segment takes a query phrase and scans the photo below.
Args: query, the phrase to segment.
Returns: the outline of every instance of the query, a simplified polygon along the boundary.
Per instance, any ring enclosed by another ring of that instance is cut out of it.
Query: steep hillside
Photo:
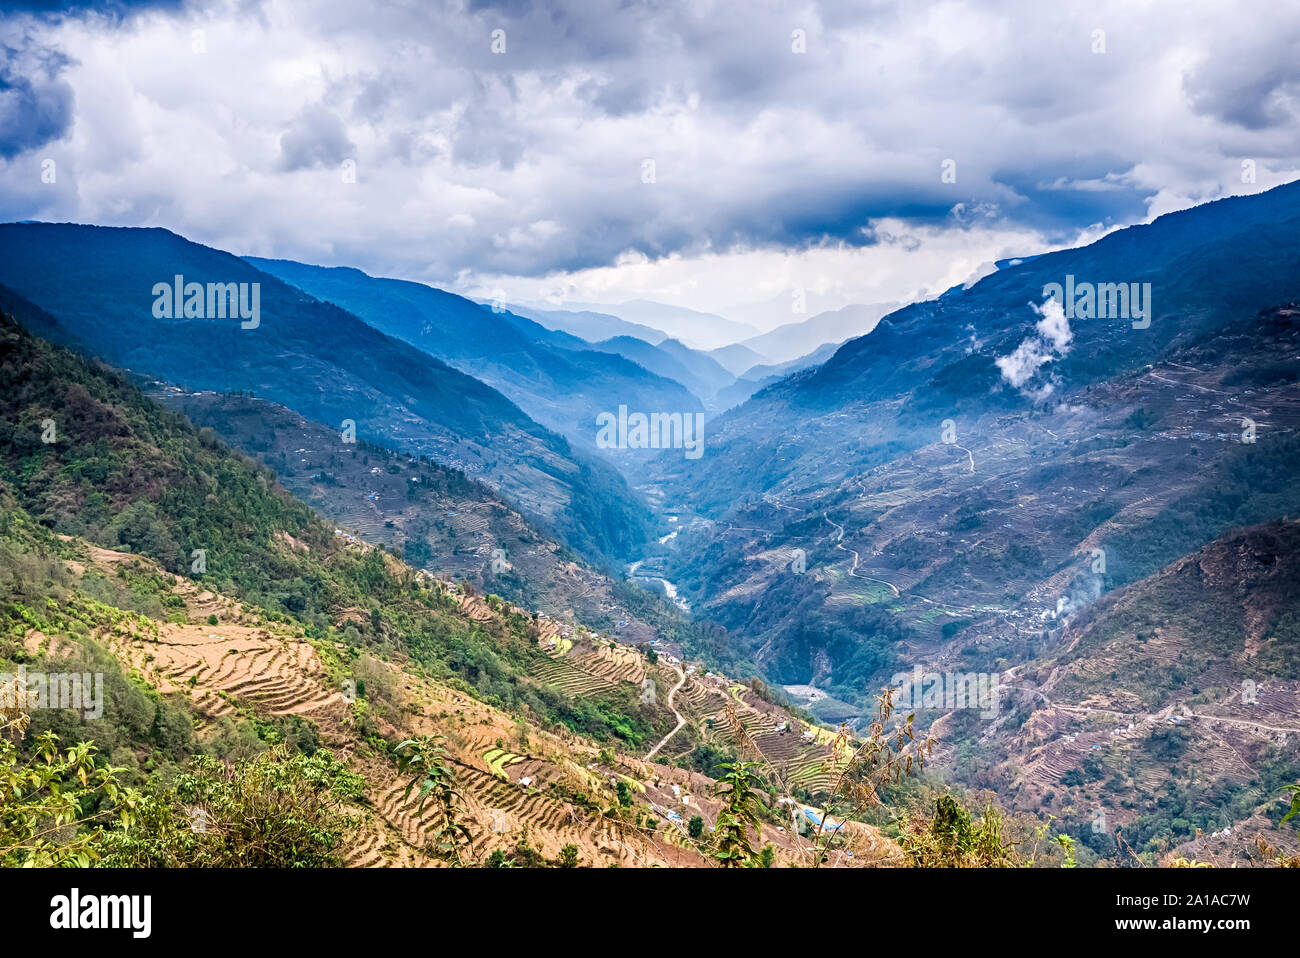
[[[374,637],[401,634],[403,646],[454,674],[502,684],[496,694],[510,702],[516,693],[506,680],[531,659],[526,647],[459,635],[423,612],[412,569],[391,570],[392,561],[372,547],[356,548],[276,483],[275,475],[227,449],[211,431],[198,432],[186,419],[148,400],[119,373],[37,340],[6,319],[0,321],[0,368],[4,373],[0,404],[0,479],[20,510],[55,533],[80,537],[106,548],[141,553],[170,573],[194,575],[210,588],[282,616],[292,616],[319,635],[329,630],[339,609],[383,610],[371,620]]]
[[[596,451],[596,416],[624,405],[634,410],[701,412],[700,402],[680,385],[623,358],[585,346],[558,348],[545,328],[526,319],[507,316],[463,298],[420,283],[372,277],[356,269],[317,267],[285,260],[248,259],[250,263],[317,298],[341,306],[380,331],[408,343],[501,391],[534,419],[565,436],[579,448]],[[627,458],[612,451],[606,454],[616,461]]]
[[[6,319],[0,321],[0,424],[0,621],[0,669],[48,673],[73,668],[105,674],[109,695],[102,716],[37,707],[29,734],[55,729],[71,741],[94,740],[125,776],[124,784],[167,790],[168,772],[202,756],[218,759],[331,752],[360,778],[343,847],[329,852],[351,865],[426,865],[449,860],[433,843],[435,808],[420,809],[394,764],[394,746],[412,735],[442,735],[468,839],[458,853],[461,863],[545,864],[567,858],[586,865],[705,865],[711,861],[706,831],[721,809],[706,774],[737,745],[726,730],[731,716],[757,740],[775,787],[810,795],[825,788],[835,764],[822,732],[799,738],[799,720],[742,685],[565,622],[539,616],[416,571],[362,540],[338,534],[275,484],[273,476],[144,397],[114,371],[37,340]],[[759,794],[759,810],[774,864],[807,862],[812,851],[773,792]],[[106,837],[110,863],[160,863],[162,834],[135,834],[126,824]],[[897,848],[872,827],[849,822],[841,847],[863,865],[897,857]],[[167,854],[219,840],[202,829]],[[685,824],[694,815],[703,825],[693,837]]]
[[[105,673],[111,698],[103,716],[88,720],[71,711],[36,713],[33,732],[54,729],[71,740],[95,740],[124,770],[126,784],[158,784],[151,771],[205,756],[232,761],[282,746],[307,755],[327,750],[361,778],[337,863],[353,867],[421,867],[449,863],[434,847],[437,808],[421,805],[394,763],[397,742],[412,736],[437,735],[446,751],[446,766],[459,791],[456,818],[468,833],[456,856],[459,865],[490,865],[501,857],[521,867],[558,864],[567,853],[584,867],[697,867],[711,864],[707,837],[693,839],[684,823],[698,815],[704,836],[719,819],[714,780],[684,764],[642,759],[613,740],[581,736],[527,708],[504,708],[493,696],[456,679],[430,677],[425,660],[375,646],[362,616],[343,610],[329,635],[315,638],[292,617],[282,619],[158,569],[151,561],[72,540],[61,541],[44,559],[59,581],[58,595],[36,615],[18,606],[21,641],[0,647],[0,663],[40,672],[92,667]],[[616,650],[585,640],[553,659],[535,645],[535,666],[517,683],[539,698],[582,696],[594,716],[620,695],[636,702],[651,676],[665,685],[676,679],[629,647]],[[419,594],[428,614],[452,626],[508,640],[525,634],[550,646],[559,636],[545,623],[541,630],[510,609],[428,579]],[[777,865],[808,864],[812,842],[797,833],[785,808],[764,802],[763,835]],[[899,849],[875,828],[852,821],[841,844],[863,866],[899,860]],[[804,743],[793,765],[776,758],[797,783],[825,781],[829,747]],[[117,596],[142,607],[147,599],[167,606],[167,618],[120,610],[103,600]],[[742,705],[743,721],[760,737],[773,719]],[[109,864],[162,864],[135,850],[130,858]],[[13,572],[8,552],[0,560],[0,572]],[[132,832],[111,833],[110,848]],[[137,843],[149,847],[157,837],[143,834]],[[691,692],[692,704],[709,693]],[[15,609],[6,593],[3,611]]]
[[[280,401],[311,419],[340,425],[350,419],[361,435],[434,457],[496,486],[526,511],[552,524],[575,547],[595,554],[620,556],[635,550],[646,530],[647,515],[611,467],[574,454],[566,441],[542,428],[497,391],[412,347],[382,334],[340,308],[325,304],[226,253],[191,243],[163,229],[121,229],[45,224],[0,224],[0,281],[53,316],[70,336],[105,360],[160,379],[193,387],[250,392]],[[233,283],[258,284],[260,315],[254,328],[251,319],[155,316],[155,284],[170,287],[176,274],[193,283]]]
[[[495,593],[527,608],[618,634],[620,641],[635,644],[659,639],[668,652],[707,654],[714,664],[739,665],[732,647],[649,594],[594,569],[573,552],[540,531],[490,489],[445,466],[399,454],[371,443],[343,444],[336,430],[306,420],[284,406],[249,397],[165,389],[156,394],[159,400],[275,471],[278,482],[317,512],[368,543],[382,543],[409,564],[446,578],[471,582],[478,590]]]
[[[693,607],[747,640],[759,664],[773,679],[789,684],[811,683],[850,702],[862,697],[890,675],[917,662],[960,661],[970,668],[997,669],[1031,658],[1064,616],[1111,588],[1139,579],[1238,526],[1300,513],[1300,386],[1300,309],[1290,305],[1246,315],[1140,371],[1082,391],[1058,405],[1019,413],[993,411],[956,423],[949,443],[940,429],[918,450],[881,446],[876,467],[847,474],[835,459],[823,459],[827,485],[798,495],[765,495],[742,499],[722,519],[684,518],[680,534],[650,554]],[[802,550],[804,572],[794,571],[795,550]]]
[[[1237,860],[1261,830],[1271,845],[1295,851],[1294,831],[1273,829],[1285,810],[1280,789],[1300,774],[1300,522],[1289,519],[1235,531],[1154,574],[1106,596],[1076,616],[1038,662],[1007,674],[1007,718],[991,727],[969,729],[979,757],[967,763],[966,774],[992,786],[1018,807],[1052,813],[1078,828],[1082,840],[1103,855],[1116,851],[1115,828],[1135,850],[1160,855],[1203,835],[1199,856],[1228,852],[1224,864]],[[943,739],[957,735],[961,720],[950,715],[935,723]],[[1108,828],[1089,827],[1102,814]],[[1253,822],[1245,832],[1236,825]]]
[[[767,387],[742,406],[710,422],[704,457],[692,464],[661,457],[643,487],[654,499],[682,506],[682,533],[646,554],[693,607],[740,635],[768,675],[788,685],[813,685],[853,703],[900,667],[966,652],[971,666],[1002,667],[1031,658],[1057,615],[1197,549],[1231,528],[1300,512],[1295,483],[1300,415],[1300,312],[1296,308],[1300,183],[1257,195],[1220,201],[1111,235],[1087,248],[1040,256],[885,318],[871,334],[845,344],[827,362]],[[1151,326],[1134,329],[1132,318],[1072,319],[1068,337],[1037,310],[1044,286],[1068,275],[1087,282],[1151,282]],[[996,362],[1016,356],[1028,342],[1030,356],[1052,355],[1015,389]],[[1247,268],[1233,267],[1249,249]]]

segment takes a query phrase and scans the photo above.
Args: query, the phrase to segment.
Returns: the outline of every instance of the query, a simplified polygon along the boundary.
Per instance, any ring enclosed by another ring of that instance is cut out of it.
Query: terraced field
[[[494,847],[508,848],[526,834],[531,843],[541,844],[543,855],[556,856],[563,845],[571,843],[587,851],[588,865],[635,865],[659,860],[662,852],[622,822],[598,816],[539,790],[513,785],[475,767],[458,762],[456,772],[459,788],[466,800],[465,821],[473,839],[464,857],[482,861]],[[414,849],[423,848],[433,816],[432,808],[419,812],[417,793],[404,797],[405,783],[395,782],[382,791],[377,813],[395,829],[404,843]],[[364,853],[374,860],[373,850]]]
[[[808,746],[789,761],[786,767],[786,778],[791,787],[802,787],[814,795],[828,793],[834,787],[837,776],[835,764],[828,761],[831,757],[827,749],[816,746]]]
[[[425,734],[442,736],[463,802],[460,818],[473,837],[462,858],[481,863],[495,848],[512,852],[521,840],[553,859],[567,843],[576,845],[586,865],[700,865],[705,861],[698,847],[668,814],[700,814],[711,821],[716,811],[708,780],[691,772],[622,755],[612,762],[591,743],[562,729],[554,733],[533,729],[521,737],[517,720],[461,692],[376,659],[376,666],[393,670],[396,696],[385,720],[400,723],[390,734],[402,737]],[[185,602],[188,624],[136,620],[97,635],[107,647],[163,694],[185,695],[203,717],[301,715],[315,725],[324,741],[367,778],[366,800],[354,811],[362,822],[344,857],[354,867],[430,866],[439,863],[426,847],[434,811],[419,809],[418,791],[406,796],[407,780],[398,777],[393,761],[357,738],[352,708],[331,680],[313,643],[276,626],[262,624],[255,613],[186,579],[175,578],[171,587]],[[737,685],[730,696],[695,679],[678,691],[680,706],[695,715],[711,715],[717,736],[726,736],[724,707],[730,702],[773,765],[792,768],[806,787],[816,788],[823,747],[801,746],[798,727],[776,734],[776,718],[786,716]],[[529,675],[572,697],[594,696],[639,684],[648,677],[678,680],[649,664],[637,648],[592,641],[576,629],[575,654],[537,655]],[[495,611],[484,598],[451,589],[465,615],[485,623],[512,610]],[[666,779],[690,782],[691,805],[664,787],[646,785]],[[626,785],[636,811],[610,817],[603,810],[618,807],[617,790]],[[126,554],[102,553],[91,561],[105,567],[138,560]],[[556,636],[575,627],[540,618],[538,634]],[[776,832],[771,838],[782,851],[798,854],[797,842]],[[335,612],[337,622],[365,619],[363,610],[342,609]],[[27,637],[29,645],[47,640],[35,634]],[[208,615],[217,615],[219,625],[205,624]]]
[[[587,672],[613,682],[629,682],[639,685],[647,675],[649,668],[645,658],[638,650],[624,646],[615,646],[611,648],[608,643],[599,643],[593,651],[572,654],[568,659],[571,664]]]
[[[575,697],[590,696],[611,692],[617,687],[616,683],[592,674],[572,665],[567,660],[558,660],[542,656],[529,667],[528,674],[541,683],[555,688],[564,694]]]
[[[368,503],[364,506],[360,506],[341,512],[335,520],[339,526],[354,531],[358,536],[363,537],[371,541],[382,541],[386,535],[383,517],[377,513]]]
[[[678,692],[674,701],[681,712],[696,721],[702,721],[704,717],[720,712],[726,703],[724,696],[716,690],[691,677]]]
[[[161,624],[157,637],[107,633],[102,637],[110,649],[164,693],[177,692],[188,695],[198,710],[211,716],[231,714],[241,702],[269,715],[311,715],[325,711],[342,712],[343,693],[326,688],[327,679],[316,650],[307,641],[274,634],[263,628],[242,626],[177,625]]]
[[[487,764],[491,774],[504,781],[510,780],[506,770],[507,766],[516,764],[525,761],[525,756],[516,755],[499,748],[493,748],[484,753],[483,759]]]
[[[747,707],[737,709],[738,717],[751,737],[756,738],[775,733],[777,723],[771,715]],[[711,721],[715,736],[729,738],[729,733],[725,707],[704,717],[706,722]]]

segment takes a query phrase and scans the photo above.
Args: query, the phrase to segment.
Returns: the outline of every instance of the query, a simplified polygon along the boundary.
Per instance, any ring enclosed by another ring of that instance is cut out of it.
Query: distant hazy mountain
[[[670,356],[687,368],[692,376],[701,383],[710,397],[719,390],[731,384],[735,377],[710,355],[690,347],[676,339],[670,338],[659,344],[657,348]]]
[[[762,364],[756,365],[744,371],[741,378],[752,380],[774,377],[782,378],[800,370],[821,364],[829,359],[844,342],[826,342],[815,349],[797,358],[780,363]]]
[[[709,355],[735,376],[740,376],[748,369],[756,365],[769,363],[773,361],[771,357],[742,344],[734,344],[709,351]]]
[[[714,400],[721,408],[730,408],[743,402],[759,390],[803,369],[820,364],[830,358],[839,347],[841,343],[826,343],[806,355],[784,363],[756,365],[744,371],[733,384],[720,392]]]
[[[654,345],[668,338],[668,334],[659,329],[637,323],[629,322],[609,313],[592,310],[547,309],[508,303],[506,308],[512,313],[535,321],[548,329],[562,331],[590,342],[595,342],[619,336],[628,336],[637,338]]]
[[[195,389],[240,390],[279,401],[307,417],[341,428],[345,419],[354,421],[358,435],[432,457],[490,483],[580,548],[604,555],[628,553],[646,534],[647,515],[618,474],[608,465],[575,455],[567,441],[538,424],[498,391],[397,339],[389,337],[340,307],[322,302],[231,254],[199,245],[163,229],[111,228],[65,224],[0,224],[0,282],[57,318],[59,325],[97,355],[140,373]],[[246,328],[239,317],[160,316],[158,288],[170,288],[179,274],[186,283],[245,284],[249,295],[257,283],[260,313],[256,327]]]
[[[665,330],[668,335],[692,347],[706,350],[728,345],[758,334],[758,329],[747,323],[739,323],[714,314],[645,300],[634,300],[618,304],[569,303],[566,308],[595,311],[616,316],[628,322]]]
[[[681,383],[703,402],[708,410],[722,410],[736,403],[725,395],[735,384],[736,378],[709,354],[691,348],[674,339],[667,339],[655,347],[634,337],[615,337],[597,344],[593,348],[616,352],[651,371]]]
[[[785,362],[805,355],[820,344],[833,342],[838,343],[870,332],[881,318],[899,307],[897,303],[850,305],[837,310],[820,313],[800,322],[788,323],[761,335],[753,337],[739,344],[760,353],[763,358],[755,362]]]
[[[596,416],[624,405],[634,410],[692,413],[702,411],[703,405],[687,388],[610,352],[591,349],[586,342],[566,333],[550,331],[532,320],[500,312],[422,283],[372,277],[354,268],[326,268],[287,261],[248,258],[251,263],[319,298],[343,307],[376,328],[413,345],[501,391],[537,421],[562,434],[581,447],[596,452]]]
[[[683,385],[702,401],[713,392],[709,383],[694,375],[690,369],[670,353],[635,337],[629,336],[618,336],[592,344],[590,348],[619,355],[658,375],[671,379]]]
[[[777,292],[765,300],[735,303],[719,309],[720,313],[735,321],[750,324],[760,330],[772,330],[780,326],[802,321],[820,314],[836,311],[849,304],[843,292],[835,290],[820,292],[811,288],[792,287]]]

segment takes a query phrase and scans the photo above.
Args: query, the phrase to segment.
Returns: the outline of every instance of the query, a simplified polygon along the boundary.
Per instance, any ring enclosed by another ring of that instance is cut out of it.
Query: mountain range
[[[631,409],[672,411],[688,414],[704,411],[699,399],[681,384],[571,336],[558,337],[533,320],[490,308],[421,283],[371,277],[356,269],[314,267],[288,261],[250,258],[252,265],[324,301],[346,309],[376,329],[413,346],[499,390],[535,420],[568,438],[575,445],[593,454],[596,448],[596,416],[625,404]]]
[[[58,224],[9,224],[0,226],[0,283],[57,318],[62,330],[96,355],[146,376],[200,390],[242,391],[278,401],[315,420],[342,428],[350,420],[359,435],[438,459],[504,490],[529,514],[595,554],[622,555],[636,550],[648,529],[649,515],[612,466],[574,452],[568,441],[538,424],[501,393],[419,349],[387,335],[338,306],[325,303],[230,254],[196,244],[162,229],[121,229]],[[155,312],[156,285],[170,286],[179,275],[188,283],[259,284],[261,321],[247,329],[238,318],[160,318]]]
[[[982,676],[1002,690],[987,710],[916,705],[914,731],[935,736],[938,783],[991,791],[1013,815],[1052,816],[1098,860],[1155,862],[1171,855],[1241,861],[1243,828],[1285,849],[1277,791],[1300,774],[1300,614],[1294,586],[1300,489],[1300,183],[1174,212],[1079,248],[1006,260],[980,280],[903,308],[850,307],[748,339],[713,315],[633,303],[611,324],[592,312],[562,322],[351,269],[233,256],[164,231],[29,223],[0,226],[0,295],[11,374],[1,490],[13,499],[15,556],[53,550],[79,569],[70,588],[129,602],[98,581],[113,564],[150,571],[149,613],[237,608],[240,629],[272,610],[303,638],[367,654],[435,676],[427,701],[462,695],[543,732],[619,742],[626,755],[593,757],[570,740],[547,738],[550,758],[465,737],[457,760],[493,778],[502,754],[543,776],[562,805],[584,788],[554,771],[574,762],[648,796],[635,812],[670,822],[689,774],[669,800],[657,756],[710,779],[733,749],[753,749],[771,768],[773,793],[803,804],[827,799],[836,766],[828,722],[868,730],[882,687],[910,688],[910,674]],[[620,407],[708,414],[703,456],[645,450],[618,456],[593,442],[595,416]],[[186,283],[258,284],[257,316],[167,313],[157,298]],[[214,555],[211,599],[185,592],[186,558],[198,540]],[[36,439],[49,420],[75,434],[72,459]],[[643,681],[672,686],[681,698],[637,700]],[[908,854],[902,833],[861,831],[862,841],[898,840],[885,854]],[[452,618],[417,625],[409,598]],[[383,830],[408,828],[381,795]],[[121,646],[124,668],[145,668],[141,649]],[[678,853],[652,842],[639,851],[666,862]],[[798,828],[778,853],[799,860]],[[409,634],[382,626],[399,609]]]

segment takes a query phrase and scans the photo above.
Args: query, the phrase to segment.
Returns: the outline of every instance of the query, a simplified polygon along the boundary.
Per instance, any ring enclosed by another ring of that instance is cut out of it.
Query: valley
[[[1300,702],[1295,559],[1300,553],[1300,295],[1279,272],[1300,191],[1294,186],[1160,218],[1085,247],[1006,264],[977,283],[874,317],[868,334],[771,368],[751,398],[740,395],[752,348],[701,351],[625,319],[618,335],[587,342],[549,313],[543,323],[418,284],[281,260],[241,259],[166,232],[16,224],[0,228],[8,388],[2,490],[12,501],[8,659],[112,661],[122,687],[157,701],[155,729],[110,735],[132,781],[152,783],[159,763],[325,749],[365,786],[348,801],[361,822],[340,861],[350,865],[545,864],[707,866],[727,857],[714,831],[735,827],[719,796],[737,768],[750,769],[768,866],[851,865],[913,864],[938,795],[997,811],[1024,837],[1051,821],[1091,864],[1161,864],[1183,856],[1247,863],[1262,840],[1284,860],[1298,853],[1278,796],[1300,776]],[[1149,327],[1085,315],[1051,328],[1037,288],[1060,271],[1096,276],[1137,248],[1155,249],[1136,276],[1151,286]],[[251,329],[194,316],[156,323],[138,316],[131,292],[165,261],[171,273],[260,283],[261,321]],[[623,408],[708,410],[702,452],[603,449],[594,424]],[[459,788],[465,843],[444,847],[449,812],[412,799],[399,773],[412,742],[437,743]],[[909,775],[866,781],[860,755],[895,737]],[[1249,274],[1206,285],[1248,228],[1264,248]],[[993,701],[933,701],[908,685],[915,674],[949,690],[994,687]],[[1031,344],[1045,352],[1024,378],[1007,377],[1008,362]]]

